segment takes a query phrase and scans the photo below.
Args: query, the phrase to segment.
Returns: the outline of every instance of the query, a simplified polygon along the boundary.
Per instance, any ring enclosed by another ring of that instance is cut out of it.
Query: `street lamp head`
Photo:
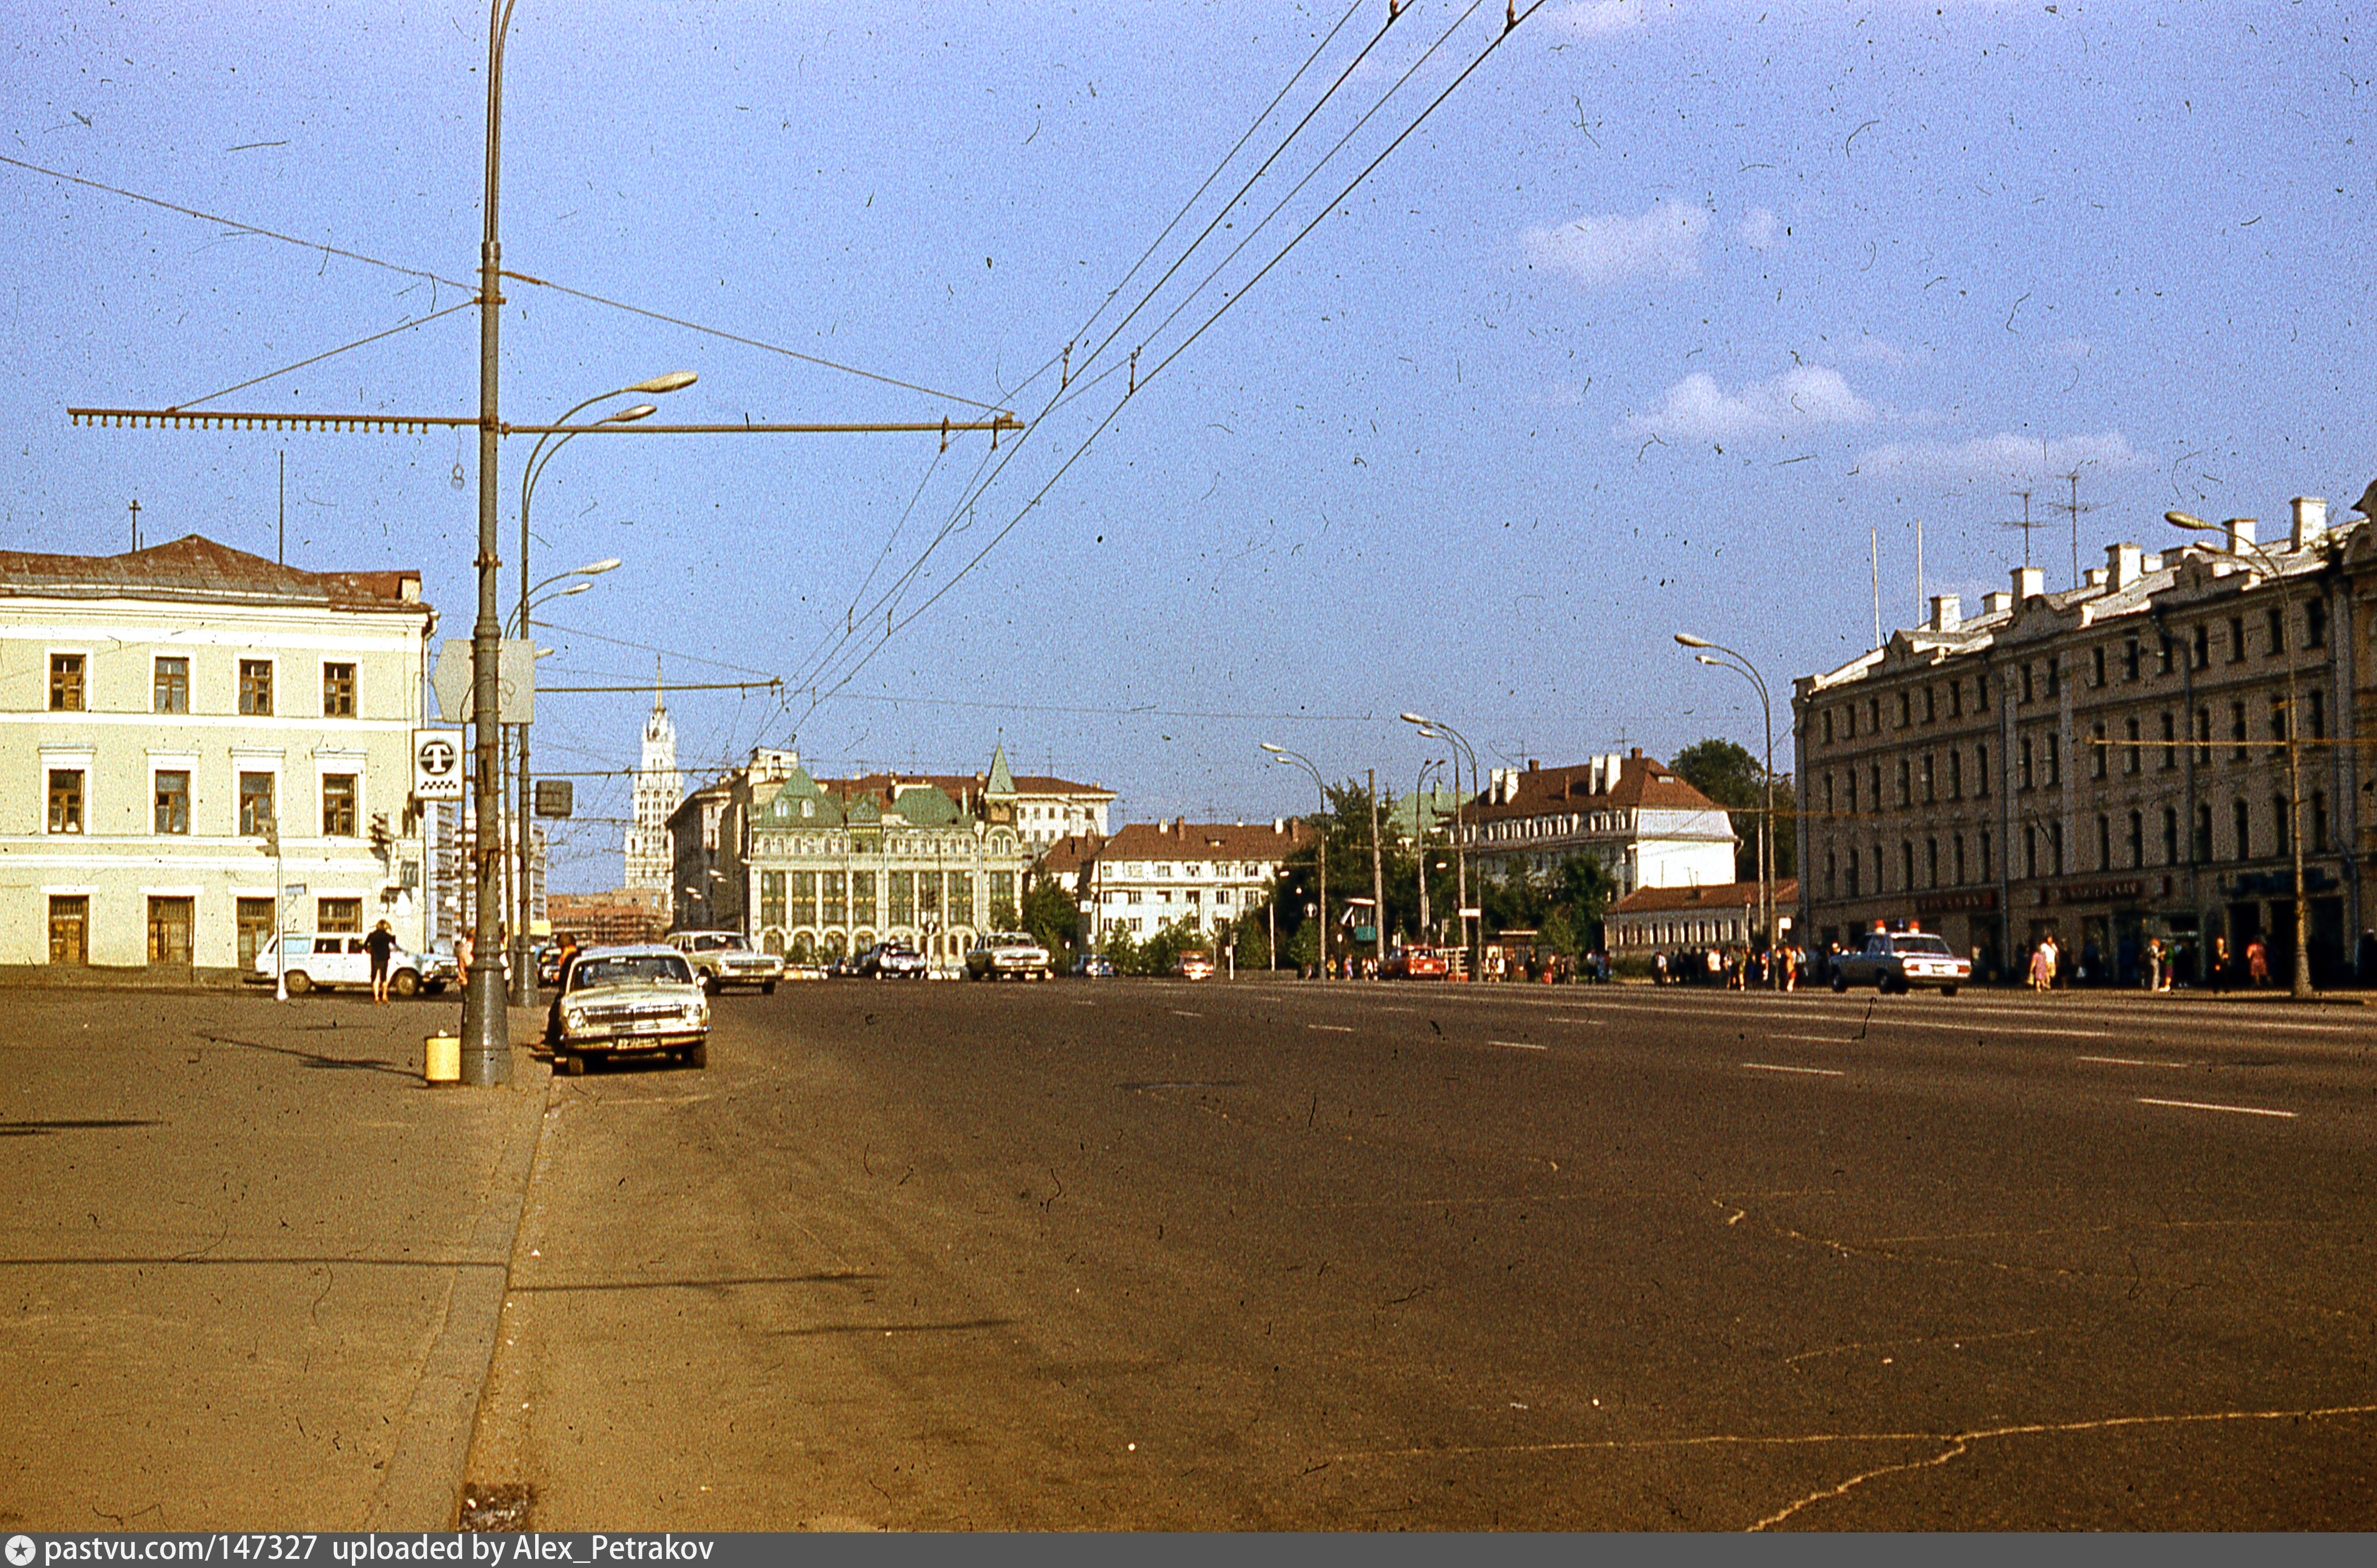
[[[2176,527],[2192,532],[2219,532],[2218,526],[2183,511],[2170,510],[2165,513],[2166,521]]]
[[[570,575],[579,577],[592,577],[615,569],[624,564],[619,557],[608,557],[577,569]]]
[[[1675,642],[1684,647],[1694,649],[1705,649],[1716,646],[1706,640],[1682,632],[1673,633]]]
[[[1705,665],[1717,666],[1722,666],[1722,661],[1704,653],[1698,653],[1694,655],[1695,661]]]
[[[556,591],[551,597],[569,596],[590,591],[595,585],[591,581],[580,580]]]
[[[1419,726],[1425,729],[1432,725],[1432,721],[1413,712],[1404,712],[1399,716],[1402,721]]]
[[[1259,744],[1260,748],[1267,752],[1284,757],[1286,748],[1272,743],[1264,742]]]
[[[657,394],[672,392],[692,385],[698,380],[697,373],[680,370],[667,373],[636,384],[625,389],[629,391]]]
[[[605,416],[596,423],[602,424],[622,424],[639,421],[657,412],[656,406],[644,402]]]

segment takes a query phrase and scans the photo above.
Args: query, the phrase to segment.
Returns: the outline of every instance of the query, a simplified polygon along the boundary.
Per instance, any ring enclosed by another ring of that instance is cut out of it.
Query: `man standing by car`
[[[376,1004],[385,1004],[388,999],[389,967],[396,942],[388,921],[383,918],[364,940],[370,961],[370,972],[373,998]]]

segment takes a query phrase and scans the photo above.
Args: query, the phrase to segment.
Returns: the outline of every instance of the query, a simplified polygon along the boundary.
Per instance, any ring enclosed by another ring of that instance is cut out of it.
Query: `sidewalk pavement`
[[[0,1042],[0,1273],[6,1348],[0,1352],[0,1526],[9,1530],[441,1530],[452,1527],[550,1080],[528,1051],[542,1018],[511,1010],[512,1083],[497,1090],[424,1083],[424,1037],[459,1030],[459,998],[374,1006],[367,996],[323,995],[276,1004],[269,992],[182,989],[8,989]]]

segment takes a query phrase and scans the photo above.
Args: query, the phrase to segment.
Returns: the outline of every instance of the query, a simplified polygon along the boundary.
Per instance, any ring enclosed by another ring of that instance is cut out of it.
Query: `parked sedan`
[[[251,984],[272,985],[284,980],[288,994],[300,997],[311,990],[340,987],[369,988],[373,981],[365,935],[358,933],[290,933],[264,941],[245,979]],[[398,998],[412,998],[426,985],[424,960],[400,947],[389,952],[388,992]],[[450,966],[439,974],[439,985],[451,976]]]
[[[902,942],[886,941],[870,946],[857,960],[856,973],[862,977],[922,979],[926,977],[927,966],[924,956],[914,948]]]
[[[586,949],[568,963],[549,1011],[545,1039],[555,1072],[581,1075],[590,1058],[674,1053],[689,1067],[706,1067],[711,1003],[685,954],[669,946],[648,944]]]
[[[1049,951],[1026,932],[991,932],[984,934],[965,956],[967,978],[980,980],[1010,977],[1046,979],[1052,972]]]

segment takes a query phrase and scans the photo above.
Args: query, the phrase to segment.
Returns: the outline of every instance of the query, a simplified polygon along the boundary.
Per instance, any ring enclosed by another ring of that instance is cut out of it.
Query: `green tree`
[[[1710,736],[1678,752],[1671,771],[1732,815],[1738,841],[1736,876],[1739,881],[1755,881],[1759,876],[1757,841],[1759,819],[1765,805],[1764,772],[1758,757],[1736,742]],[[1773,836],[1774,874],[1778,880],[1796,876],[1796,795],[1790,774],[1777,773],[1774,780],[1774,819]]]
[[[1069,957],[1079,946],[1081,920],[1077,900],[1059,877],[1036,873],[1028,877],[1018,923],[1054,955],[1063,954]]]

